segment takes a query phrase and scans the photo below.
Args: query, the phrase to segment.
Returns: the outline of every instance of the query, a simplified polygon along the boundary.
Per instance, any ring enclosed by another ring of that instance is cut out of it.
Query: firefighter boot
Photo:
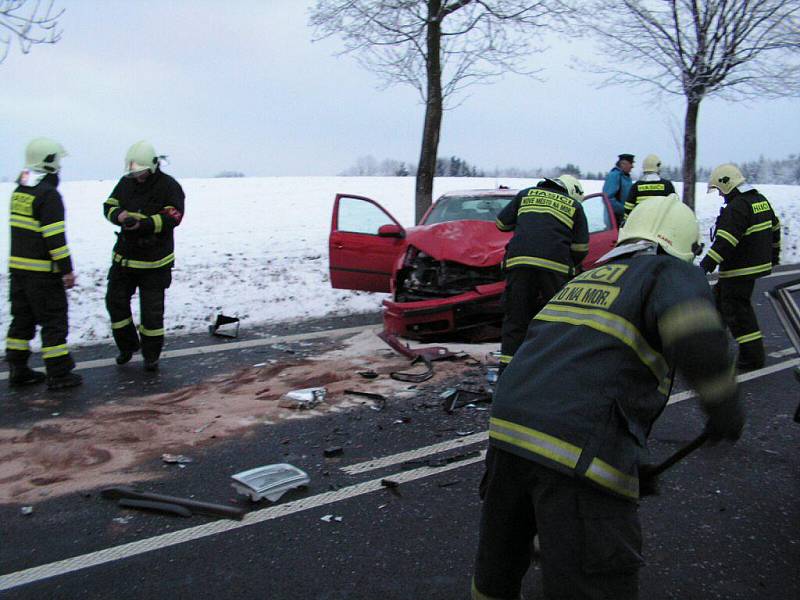
[[[40,383],[46,380],[46,376],[44,373],[31,369],[26,365],[18,365],[10,364],[9,385],[13,387]]]
[[[62,375],[54,376],[47,376],[47,387],[51,390],[59,390],[78,386],[82,384],[82,376],[71,371]]]

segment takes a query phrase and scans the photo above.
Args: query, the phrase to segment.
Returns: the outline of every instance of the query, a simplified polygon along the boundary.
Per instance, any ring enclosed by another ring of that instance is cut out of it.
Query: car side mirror
[[[378,230],[378,236],[383,237],[388,237],[405,238],[405,230],[400,226],[396,224],[388,224],[381,226]]]

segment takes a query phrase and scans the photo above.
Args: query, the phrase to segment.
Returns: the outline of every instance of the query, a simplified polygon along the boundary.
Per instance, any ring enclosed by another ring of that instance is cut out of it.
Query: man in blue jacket
[[[624,206],[633,183],[630,174],[634,164],[634,154],[623,153],[618,155],[618,159],[615,165],[607,175],[603,187],[603,191],[610,199],[617,222],[618,227],[622,223],[624,215]]]

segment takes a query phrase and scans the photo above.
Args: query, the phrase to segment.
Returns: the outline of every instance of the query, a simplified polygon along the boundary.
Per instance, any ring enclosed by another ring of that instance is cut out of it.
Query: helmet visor
[[[147,165],[142,165],[134,161],[129,161],[126,166],[125,177],[137,177],[151,170]]]

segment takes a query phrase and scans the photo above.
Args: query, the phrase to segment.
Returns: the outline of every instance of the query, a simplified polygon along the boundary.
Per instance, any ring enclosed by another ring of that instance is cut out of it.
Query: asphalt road
[[[488,413],[483,405],[461,408],[448,415],[440,409],[440,394],[448,385],[483,383],[483,368],[475,364],[460,381],[416,385],[407,399],[391,398],[382,412],[363,406],[315,418],[252,426],[247,434],[194,449],[194,462],[182,468],[145,463],[143,469],[164,468],[165,477],[137,483],[136,488],[243,507],[251,511],[242,522],[198,516],[188,519],[122,509],[90,489],[32,503],[33,514],[24,515],[20,504],[0,505],[0,598],[225,598],[320,599],[397,598],[456,599],[468,597],[480,506],[477,494]],[[747,375],[742,387],[750,418],[740,443],[699,449],[662,478],[660,495],[641,501],[647,565],[640,576],[642,599],[761,599],[800,598],[800,425],[791,421],[800,397],[800,384],[791,374],[798,360],[761,291],[779,282],[800,277],[795,274],[760,280],[755,301],[769,357],[767,368]],[[115,353],[108,346],[82,349],[75,358],[85,366],[86,384],[80,389],[55,395],[42,390],[13,391],[0,400],[0,427],[40,431],[54,415],[78,415],[109,402],[121,403],[140,394],[169,392],[257,362],[312,355],[337,344],[324,330],[353,328],[376,323],[379,317],[370,315],[251,331],[234,342],[198,336],[172,340],[158,375],[146,374],[135,363],[121,370],[109,362]],[[274,462],[289,462],[307,471],[312,481],[306,488],[290,492],[275,503],[252,504],[229,487],[231,473]],[[689,395],[678,389],[650,438],[654,461],[665,457],[700,433],[704,419]],[[535,563],[524,585],[525,598],[543,598]],[[294,336],[278,343],[258,342],[265,335]],[[328,459],[323,451],[338,445],[344,452]],[[390,488],[380,484],[387,477],[400,484]],[[215,352],[196,350],[213,344]]]

